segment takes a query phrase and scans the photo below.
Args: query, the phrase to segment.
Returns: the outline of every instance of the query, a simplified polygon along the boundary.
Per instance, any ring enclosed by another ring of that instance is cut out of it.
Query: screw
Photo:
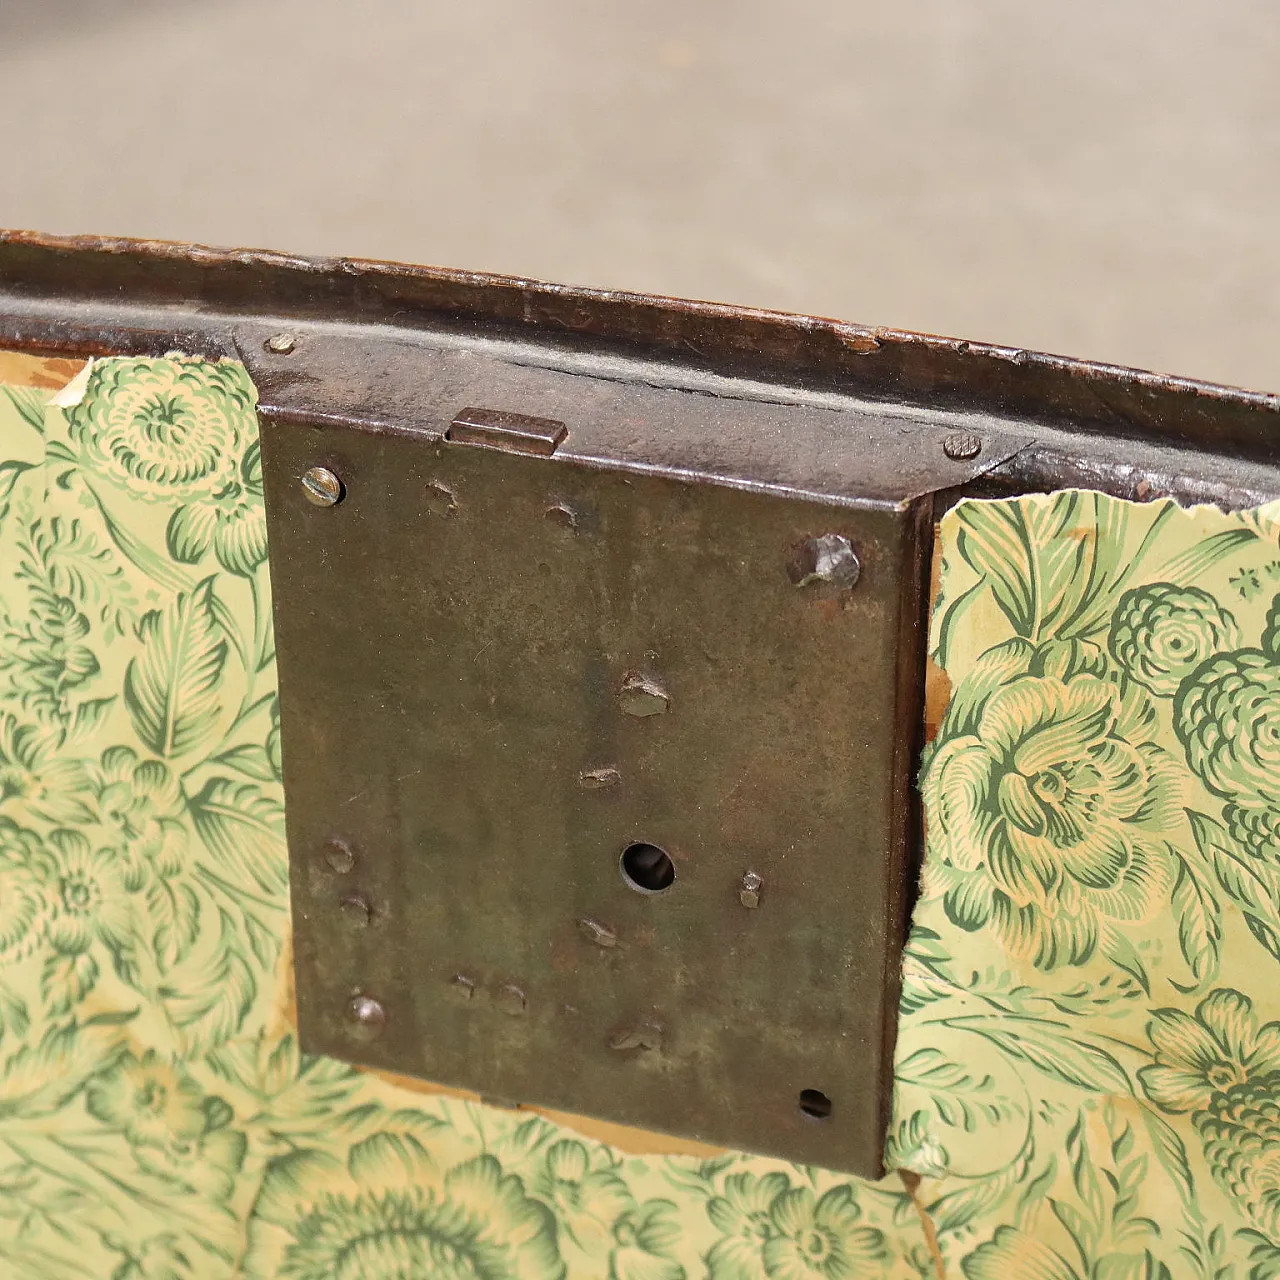
[[[579,783],[586,790],[603,789],[617,785],[621,780],[620,772],[615,767],[604,767],[596,769],[583,771],[579,776]]]
[[[320,507],[331,507],[339,503],[344,495],[344,490],[341,480],[333,471],[321,466],[312,466],[301,476],[301,482],[306,498],[313,504]]]
[[[526,999],[525,994],[521,988],[513,984],[505,984],[498,990],[496,1002],[498,1008],[503,1012],[512,1016],[518,1016],[524,1014],[526,1007]]]
[[[669,706],[669,697],[663,688],[655,682],[643,675],[632,673],[624,678],[620,694],[621,709],[628,715],[641,718],[665,713]]]
[[[763,883],[762,876],[749,870],[741,877],[739,896],[742,906],[749,909],[754,909],[758,907],[760,902],[760,893]]]
[[[294,335],[286,332],[281,332],[268,337],[264,343],[264,348],[270,353],[283,355],[291,354],[295,350],[297,341]]]
[[[960,432],[949,435],[943,440],[943,449],[946,456],[950,459],[958,461],[974,459],[981,451],[984,441],[978,436],[971,433]]]
[[[353,850],[342,840],[334,838],[327,844],[324,855],[324,860],[329,869],[337,874],[347,874],[354,868],[356,859]]]
[[[462,974],[456,974],[451,981],[450,990],[456,1000],[463,1003],[470,1002],[474,996],[475,988],[475,982],[470,978]]]
[[[370,905],[363,897],[353,896],[341,900],[340,907],[343,918],[352,927],[359,928],[368,927],[372,917],[372,910]]]
[[[787,566],[788,574],[794,584],[801,587],[816,583],[823,583],[850,590],[859,580],[861,569],[860,561],[849,539],[841,534],[825,534],[808,538],[794,550]]]
[[[348,1009],[349,1016],[356,1025],[368,1033],[375,1034],[381,1030],[386,1020],[385,1008],[376,1000],[366,995],[357,995],[349,1002]]]
[[[603,948],[615,948],[618,944],[617,935],[609,928],[592,919],[583,917],[578,922],[580,931],[587,940]]]

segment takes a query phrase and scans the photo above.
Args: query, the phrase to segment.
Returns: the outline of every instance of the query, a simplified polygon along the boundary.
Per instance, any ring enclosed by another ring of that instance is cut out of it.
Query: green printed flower
[[[255,392],[241,365],[177,360],[115,360],[94,365],[83,400],[69,411],[70,436],[79,444],[86,471],[107,477],[135,497],[173,505],[166,536],[169,553],[180,562],[196,564],[212,550],[222,567],[247,577],[266,560],[266,532]]]
[[[56,909],[56,863],[47,845],[38,833],[20,827],[8,819],[0,818],[0,962],[11,963],[30,956],[43,942]]]
[[[48,840],[55,851],[54,907],[45,932],[52,945],[63,954],[83,954],[99,940],[118,956],[131,947],[135,939],[136,920],[133,895],[141,884],[137,871],[125,856],[113,848],[94,848],[78,830],[59,830],[52,832]]]
[[[1016,650],[990,655],[955,692],[954,712],[923,775],[934,880],[943,889],[946,914],[965,930],[994,927],[1011,954],[1045,969],[1086,963],[1100,947],[1109,955],[1129,946],[1124,934],[1166,908],[1175,877],[1164,838],[1181,819],[1176,771],[1165,753],[1144,738],[1154,723],[1145,699],[1132,685],[1126,696],[1113,683],[1086,672],[1061,676],[1017,673]]]
[[[581,1250],[591,1257],[604,1257],[611,1247],[613,1224],[636,1203],[606,1149],[596,1146],[590,1153],[584,1144],[571,1138],[553,1143],[546,1151],[544,1159],[528,1180],[528,1193],[545,1203],[553,1211],[561,1231]]]
[[[85,1098],[87,1111],[104,1125],[121,1131],[133,1148],[136,1162],[147,1172],[182,1184],[186,1188],[217,1201],[228,1199],[248,1146],[244,1134],[229,1126],[234,1114],[222,1099],[207,1095],[178,1065],[163,1060],[151,1049],[140,1059],[129,1053],[87,1086]]]
[[[1183,679],[1207,658],[1239,644],[1239,632],[1233,616],[1221,607],[1212,595],[1196,587],[1181,587],[1173,583],[1157,582],[1124,593],[1112,618],[1108,643],[1112,657],[1129,676],[1160,697],[1173,697]]]
[[[628,1211],[619,1217],[613,1226],[608,1275],[610,1280],[685,1280],[686,1270],[676,1259],[681,1233],[676,1204],[663,1200],[651,1200]]]
[[[1250,998],[1232,989],[1217,989],[1199,1003],[1194,1017],[1176,1009],[1156,1010],[1147,1030],[1155,1050],[1155,1063],[1138,1071],[1146,1095],[1166,1112],[1190,1113],[1214,1179],[1237,1201],[1261,1231],[1280,1243],[1280,1021],[1259,1026]]]
[[[247,448],[240,462],[235,479],[210,497],[190,500],[174,512],[167,529],[167,544],[170,554],[178,561],[194,564],[203,559],[211,547],[219,563],[232,572],[248,576],[267,559],[266,529],[260,447],[255,439]]]
[[[1001,1226],[996,1231],[992,1240],[982,1245],[962,1261],[961,1269],[967,1280],[1086,1280],[1075,1267],[1048,1245],[1015,1227]],[[1106,1273],[1118,1277],[1139,1276],[1143,1274],[1141,1256],[1136,1260],[1139,1265],[1136,1270],[1122,1262],[1120,1256],[1112,1254],[1112,1269]]]
[[[856,1277],[879,1274],[888,1257],[882,1232],[859,1224],[861,1213],[853,1187],[847,1184],[832,1188],[819,1199],[809,1187],[793,1188],[783,1173],[771,1173],[758,1178],[751,1174],[736,1174],[726,1179],[724,1195],[708,1202],[707,1213],[723,1237],[706,1256],[709,1280],[852,1280]]]
[[[1223,816],[1232,837],[1240,847],[1259,859],[1280,863],[1280,809],[1259,807],[1245,807],[1229,803],[1223,807]]]
[[[105,360],[93,366],[82,400],[68,411],[68,427],[87,471],[108,478],[136,498],[167,503],[216,498],[240,487],[242,458],[257,435],[255,392],[243,367],[235,363],[141,358]]]
[[[1264,650],[1247,648],[1208,659],[1182,684],[1174,704],[1174,723],[1190,767],[1212,792],[1245,807],[1280,807],[1280,664]]]
[[[250,1246],[244,1269],[246,1276],[266,1280],[370,1280],[374,1277],[430,1277],[434,1280],[560,1280],[565,1276],[552,1212],[528,1196],[519,1178],[506,1172],[489,1153],[453,1161],[445,1125],[405,1112],[389,1117],[386,1128],[343,1151],[337,1142],[328,1150],[298,1149],[270,1162],[250,1223]]]
[[[140,1060],[130,1052],[86,1087],[85,1099],[88,1112],[103,1124],[121,1131],[132,1145],[162,1146],[172,1140],[189,1141],[204,1131],[203,1091],[179,1066],[161,1059],[154,1050],[148,1050]]]
[[[86,786],[96,803],[96,817],[139,867],[150,865],[162,877],[176,873],[183,864],[189,835],[183,819],[186,810],[182,791],[167,766],[156,760],[140,760],[133,749],[119,745],[103,752],[100,766],[89,766]]]
[[[83,794],[88,788],[88,777],[84,763],[59,749],[58,735],[43,727],[20,723],[15,716],[2,716],[0,720],[0,808],[8,804],[12,811],[30,814],[57,823],[75,823],[89,820],[92,815],[84,803]]]

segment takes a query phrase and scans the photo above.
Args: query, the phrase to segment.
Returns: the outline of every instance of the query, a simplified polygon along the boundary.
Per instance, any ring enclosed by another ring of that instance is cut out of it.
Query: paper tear
[[[86,393],[90,375],[95,363],[94,359],[89,359],[77,375],[52,397],[49,403],[60,408],[70,408],[81,403]]]

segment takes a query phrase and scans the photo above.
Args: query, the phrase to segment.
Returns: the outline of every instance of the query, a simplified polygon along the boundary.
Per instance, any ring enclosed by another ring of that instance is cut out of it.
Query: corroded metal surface
[[[932,505],[768,492],[749,470],[732,483],[665,470],[655,441],[651,471],[608,466],[598,455],[624,413],[639,450],[662,393],[634,388],[624,400],[539,402],[568,432],[552,458],[445,441],[454,412],[424,416],[419,432],[381,432],[267,421],[263,436],[280,670],[300,1030],[306,1048],[480,1092],[870,1175],[880,1169],[907,895],[913,880],[911,770],[920,706],[922,599]],[[854,424],[775,407],[773,428],[803,456],[816,430],[840,434],[850,475],[864,465]],[[342,478],[343,502],[315,508],[296,479],[318,464]],[[795,552],[816,542],[835,563],[831,573],[794,574]],[[828,1099],[828,1113],[806,1111],[807,1090]],[[857,551],[855,576],[838,553]]]

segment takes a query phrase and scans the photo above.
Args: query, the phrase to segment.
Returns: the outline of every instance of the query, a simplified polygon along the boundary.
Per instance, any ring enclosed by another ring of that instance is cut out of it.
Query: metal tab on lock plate
[[[922,685],[922,612],[932,507],[916,474],[932,460],[947,468],[941,433],[863,414],[606,383],[473,361],[434,382],[438,400],[415,429],[370,429],[264,413],[263,442],[279,664],[300,1033],[304,1049],[513,1102],[542,1106],[867,1175],[880,1171],[913,844],[911,782]],[[342,500],[319,508],[299,479],[317,465],[339,478]]]

